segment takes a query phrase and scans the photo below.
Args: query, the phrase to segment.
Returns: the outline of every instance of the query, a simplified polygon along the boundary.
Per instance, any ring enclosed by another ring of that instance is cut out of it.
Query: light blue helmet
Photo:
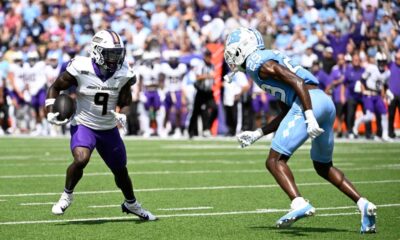
[[[224,57],[231,70],[235,72],[236,71],[240,70],[244,71],[244,69],[239,68],[245,61],[248,56],[255,51],[259,49],[263,49],[265,48],[263,39],[259,31],[255,29],[251,28],[246,28],[242,27],[236,29],[229,34],[226,41],[225,46]]]

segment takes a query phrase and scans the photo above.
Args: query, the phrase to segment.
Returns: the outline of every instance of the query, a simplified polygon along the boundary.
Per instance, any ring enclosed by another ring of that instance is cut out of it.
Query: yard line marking
[[[209,206],[202,206],[198,207],[193,207],[177,208],[160,208],[156,210],[167,211],[177,211],[194,210],[198,210],[213,209],[213,207]]]
[[[290,209],[266,209],[262,211],[257,210],[249,211],[244,211],[222,212],[198,213],[184,213],[164,215],[157,215],[158,218],[163,218],[186,217],[212,216],[237,215],[254,214],[258,214],[275,213],[283,211],[287,211]],[[124,216],[118,217],[111,217],[89,218],[68,219],[56,220],[40,220],[22,221],[18,221],[0,222],[0,225],[10,225],[33,224],[56,223],[78,222],[101,221],[108,221],[129,219],[133,219],[136,217]],[[337,213],[317,214],[314,216],[319,217],[334,216],[334,214],[339,215],[352,215],[360,213],[351,212],[349,213]],[[394,204],[385,204],[381,205],[377,205],[377,207],[386,207],[390,206]],[[396,204],[395,205],[400,207],[400,204]]]
[[[213,209],[213,207],[203,206],[199,206],[201,207],[195,207],[177,208],[161,208],[156,210],[167,211],[175,211],[194,210],[209,209]],[[121,207],[121,205],[119,204],[117,205],[95,205],[87,206],[90,208],[110,208]]]
[[[32,202],[34,203],[20,203],[21,206],[29,206],[44,205],[52,205],[56,203],[54,202],[45,202],[41,203],[37,202]]]
[[[139,189],[135,189],[135,192],[145,192],[168,191],[181,191],[204,190],[213,190],[236,189],[259,188],[277,188],[280,186],[276,184],[269,184],[267,185],[244,185],[222,186],[215,186],[193,187],[188,187],[166,188],[157,188]],[[54,193],[49,192],[47,193],[29,193],[7,194],[0,194],[0,197],[20,197],[39,196],[43,196],[60,195],[60,192]],[[367,181],[353,181],[352,184],[375,184],[396,183],[400,183],[400,179],[395,179],[393,180],[389,180]],[[120,190],[105,190],[103,191],[90,191],[74,192],[74,194],[79,195],[101,194],[116,193],[120,193]],[[332,185],[327,182],[310,182],[308,183],[298,183],[297,186],[315,186]]]
[[[131,172],[130,175],[159,175],[182,174],[202,174],[225,173],[266,173],[266,170],[262,169],[245,169],[243,170],[200,170],[178,171],[171,170],[159,171],[147,171]],[[65,177],[65,173],[61,174],[37,174],[15,175],[0,175],[0,179],[7,179],[28,178],[36,178],[59,177]],[[375,165],[371,167],[344,168],[341,168],[341,170],[348,171],[362,171],[369,170],[373,171],[386,169],[387,170],[393,170],[395,171],[400,170],[400,165],[395,167],[394,166],[380,165]],[[86,173],[83,175],[87,176],[103,176],[112,175],[112,172],[95,172],[91,173]],[[315,170],[314,168],[296,169],[292,169],[293,172],[314,172]]]
[[[235,165],[244,165],[263,164],[263,160],[248,160],[244,161],[230,160],[141,160],[135,161],[137,160],[133,160],[129,162],[128,161],[128,165],[134,165],[159,164],[171,165],[174,164],[190,165],[201,164],[214,164]],[[63,166],[68,164],[73,160],[64,161],[60,161],[49,161],[45,163],[7,163],[1,164],[0,162],[0,167],[8,166],[9,167],[34,166],[55,166],[59,165]],[[355,163],[342,162],[338,162],[337,166],[354,166]],[[104,165],[104,163],[99,161],[89,163],[92,165]],[[293,165],[300,165],[305,162],[295,161],[290,164]],[[396,166],[397,168],[397,164],[393,164]],[[376,160],[376,158],[373,159]]]
[[[352,205],[354,206],[347,206],[329,207],[324,207],[316,208],[316,210],[321,211],[330,210],[347,209],[357,209],[358,211],[357,205]],[[382,207],[400,207],[400,203],[395,203],[393,204],[383,204],[377,205],[375,206]],[[288,211],[288,209],[256,209],[259,211],[272,211],[279,212],[285,210],[283,211]]]
[[[194,150],[215,149],[227,149],[229,150],[236,149],[241,146],[237,145],[225,145],[217,144],[219,145],[211,144],[198,144],[194,145],[188,144],[183,144],[179,145],[161,145],[160,148],[163,149],[175,149],[190,150]],[[249,150],[267,150],[267,146],[261,145],[255,145],[250,148],[247,149]],[[305,145],[300,147],[296,150],[309,150],[311,149],[311,145]]]
[[[121,207],[121,204],[117,204],[119,205],[97,205],[87,206],[90,208],[108,208]]]
[[[4,202],[8,200],[0,199],[0,202]]]
[[[317,214],[314,216],[323,217],[338,216],[354,215],[357,215],[361,213],[355,212],[351,212],[349,213],[333,213],[321,214]]]

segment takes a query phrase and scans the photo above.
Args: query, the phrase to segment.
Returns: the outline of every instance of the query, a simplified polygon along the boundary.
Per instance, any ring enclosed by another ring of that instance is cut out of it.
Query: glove
[[[307,110],[304,112],[305,116],[307,125],[307,132],[311,139],[314,139],[324,132],[324,129],[320,128],[318,123],[312,111],[313,110]]]
[[[241,148],[244,148],[251,145],[252,144],[262,137],[264,135],[261,129],[258,129],[254,131],[246,131],[241,133],[236,136]]]
[[[395,97],[394,96],[394,95],[390,89],[387,89],[386,91],[386,95],[388,103],[388,104],[392,103],[390,102],[393,101]]]
[[[111,110],[110,113],[113,114],[118,123],[122,126],[125,133],[127,132],[127,127],[126,129],[127,122],[127,118],[125,114],[117,113],[113,110]]]
[[[69,122],[69,119],[65,119],[61,121],[57,119],[57,116],[61,113],[57,112],[55,113],[49,112],[47,115],[47,119],[49,123],[57,125],[64,125]]]

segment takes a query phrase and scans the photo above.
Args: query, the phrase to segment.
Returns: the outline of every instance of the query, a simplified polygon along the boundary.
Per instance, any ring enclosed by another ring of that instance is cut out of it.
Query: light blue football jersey
[[[282,65],[286,67],[295,74],[299,77],[304,80],[306,84],[311,84],[318,85],[319,83],[316,77],[311,73],[300,65],[292,62],[290,58],[279,51],[275,50],[257,50],[248,57],[246,61],[246,72],[254,81],[260,88],[272,95],[286,104],[286,105],[291,106],[295,100],[297,95],[292,87],[285,83],[281,81],[276,80],[271,77],[266,79],[261,79],[258,74],[261,67],[264,63],[270,60],[273,60]]]

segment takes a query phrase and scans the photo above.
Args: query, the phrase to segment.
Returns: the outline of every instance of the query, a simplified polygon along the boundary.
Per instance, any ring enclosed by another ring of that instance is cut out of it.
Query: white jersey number
[[[262,89],[271,95],[274,96],[279,99],[283,102],[285,102],[286,96],[285,91],[283,89],[276,87],[271,86],[264,84],[262,84],[261,87]]]
[[[272,51],[277,55],[280,55],[282,57],[282,61],[284,64],[291,72],[296,73],[301,67],[300,65],[294,66],[290,62],[292,59],[287,56],[284,55],[280,52],[276,50]]]

